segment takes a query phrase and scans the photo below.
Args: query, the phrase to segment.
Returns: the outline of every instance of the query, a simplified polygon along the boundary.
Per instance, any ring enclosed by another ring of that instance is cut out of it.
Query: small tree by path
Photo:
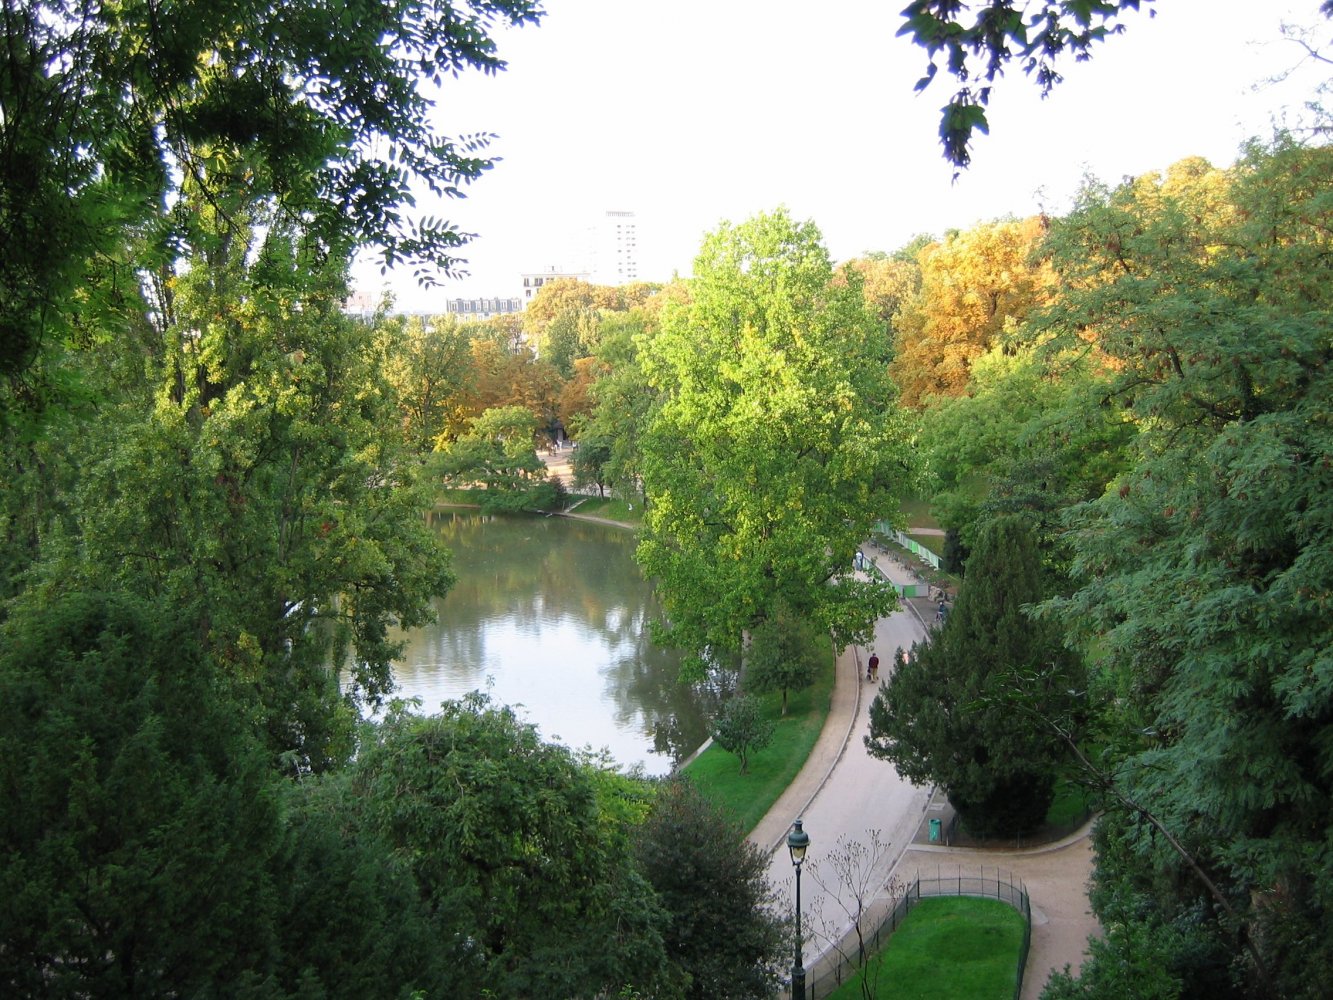
[[[878,970],[884,959],[885,949],[875,947],[878,928],[872,904],[878,899],[886,900],[890,909],[902,898],[906,887],[895,874],[884,886],[878,884],[877,872],[882,869],[892,847],[891,842],[883,839],[879,830],[869,829],[866,844],[840,835],[834,848],[823,859],[807,864],[808,877],[822,892],[814,896],[811,906],[811,931],[836,952],[841,962],[861,971],[858,981],[863,1000],[875,1000],[878,994]],[[825,915],[824,906],[831,899],[841,914]],[[847,936],[843,930],[846,920],[851,920],[851,936]]]
[[[745,665],[745,683],[747,690],[756,693],[781,691],[782,716],[787,714],[789,692],[802,690],[811,684],[823,657],[827,657],[828,641],[826,636],[822,639],[812,625],[782,605],[774,618],[754,630],[746,652]]]
[[[712,724],[712,736],[718,744],[739,758],[741,775],[748,773],[750,752],[764,748],[771,741],[775,723],[765,718],[759,700],[749,695],[738,695],[725,702]]]

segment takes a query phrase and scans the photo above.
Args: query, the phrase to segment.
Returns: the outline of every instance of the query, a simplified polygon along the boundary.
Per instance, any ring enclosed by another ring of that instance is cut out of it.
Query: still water
[[[652,590],[633,561],[634,535],[623,529],[558,517],[484,516],[469,510],[433,514],[440,536],[453,553],[457,583],[445,598],[436,600],[437,624],[408,633],[403,658],[394,666],[399,697],[420,697],[425,712],[474,690],[487,691],[496,702],[513,706],[522,718],[537,725],[544,739],[576,747],[607,748],[621,766],[641,765],[646,774],[667,774],[676,758],[693,751],[706,737],[705,693],[678,684],[679,656],[650,642],[648,624],[659,612]]]

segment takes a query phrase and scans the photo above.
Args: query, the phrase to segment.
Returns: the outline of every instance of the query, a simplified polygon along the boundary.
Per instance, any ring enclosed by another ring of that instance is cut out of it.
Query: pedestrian
[[[873,682],[878,680],[879,658],[873,650],[872,651],[867,664],[867,680]]]

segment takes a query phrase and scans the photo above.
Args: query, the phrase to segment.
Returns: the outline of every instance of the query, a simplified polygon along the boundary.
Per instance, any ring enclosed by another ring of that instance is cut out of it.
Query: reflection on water
[[[616,761],[627,766],[641,764],[648,774],[666,774],[675,759],[694,750],[706,736],[705,695],[678,684],[679,655],[652,645],[647,624],[658,612],[652,592],[633,561],[634,536],[622,529],[556,517],[484,517],[468,510],[433,515],[441,536],[453,553],[458,582],[446,598],[437,601],[438,623],[407,634],[403,657],[395,666],[398,696],[421,698],[424,712],[475,689],[488,690],[496,701],[518,707],[521,716],[538,725],[544,738],[577,747],[609,748]]]

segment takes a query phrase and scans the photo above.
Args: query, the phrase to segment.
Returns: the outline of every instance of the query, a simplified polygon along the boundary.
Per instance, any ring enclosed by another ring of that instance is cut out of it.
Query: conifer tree
[[[1023,609],[1045,595],[1036,537],[1024,518],[1006,514],[982,526],[955,609],[931,643],[914,645],[908,663],[900,664],[873,702],[867,748],[873,756],[893,762],[910,781],[942,785],[967,827],[976,834],[1012,835],[1029,831],[1041,823],[1052,800],[1059,746],[1051,730],[1029,713],[1014,711],[1012,689],[1037,675],[1054,692],[1077,687],[1080,667],[1047,624],[1031,620]]]

